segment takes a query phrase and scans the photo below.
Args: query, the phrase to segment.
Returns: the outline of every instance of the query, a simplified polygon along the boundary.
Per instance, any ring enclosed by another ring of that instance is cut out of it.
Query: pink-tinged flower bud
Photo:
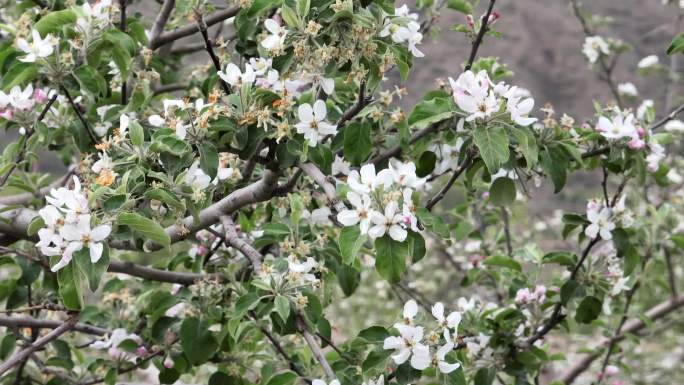
[[[615,380],[613,383],[613,385],[624,385],[623,381],[619,380]]]
[[[636,126],[638,135],[640,138],[644,138],[646,133],[645,129],[641,126]]]
[[[148,352],[145,346],[139,346],[136,351],[137,355],[140,357],[145,357],[148,353]]]
[[[583,123],[581,126],[582,129],[586,130],[590,130],[591,128],[591,126],[587,123]],[[601,131],[597,126],[597,131]]]
[[[119,359],[122,357],[123,353],[122,351],[115,347],[110,347],[108,350],[108,352],[109,356],[113,359]]]
[[[488,25],[492,25],[496,22],[501,18],[501,16],[498,12],[494,11],[490,14],[488,21]]]
[[[606,377],[611,377],[619,373],[619,370],[617,366],[613,365],[608,365],[605,370],[605,373]]]
[[[489,198],[489,193],[490,192],[486,191],[482,193],[482,198],[485,199]]]
[[[283,24],[283,20],[281,15],[280,14],[277,14],[273,15],[272,19],[278,23],[278,24],[282,26]]]
[[[38,88],[36,89],[35,89],[33,97],[34,97],[35,101],[42,104],[48,101],[48,95],[42,89]]]
[[[1,112],[0,113],[0,117],[1,117],[7,120],[12,120],[13,116],[13,112],[10,110],[5,110]]]
[[[469,28],[474,28],[474,19],[472,15],[470,14],[469,13],[466,17],[466,22]]]
[[[628,143],[628,147],[633,150],[638,150],[643,149],[646,145],[645,141],[642,140],[637,138],[635,138],[629,141]]]
[[[163,362],[164,367],[168,369],[170,369],[174,367],[174,362],[171,358],[170,356],[166,356]]]
[[[206,254],[208,251],[207,247],[206,247],[203,245],[199,245],[197,248],[197,255],[202,256],[206,255]]]

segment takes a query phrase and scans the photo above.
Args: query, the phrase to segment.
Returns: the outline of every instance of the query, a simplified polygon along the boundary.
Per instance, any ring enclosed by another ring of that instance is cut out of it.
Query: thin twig
[[[484,36],[488,30],[488,25],[489,19],[493,11],[493,8],[496,0],[490,0],[488,8],[481,22],[482,23],[479,30],[477,35],[472,45],[471,50],[468,61],[465,67],[466,71],[471,69],[477,54],[479,48],[483,40]]]
[[[120,10],[120,19],[119,28],[122,32],[126,33],[127,26],[126,15],[127,0],[119,0]],[[121,93],[121,104],[126,106],[127,102],[127,79],[122,78]]]
[[[59,86],[67,98],[73,110],[81,122],[89,136],[93,144],[97,144],[98,142],[97,138],[89,126],[87,122],[83,116],[77,105],[68,91],[65,86]]]
[[[512,242],[510,228],[509,214],[507,208],[502,206],[501,208],[503,225],[504,225],[504,233],[506,245],[507,255],[512,258],[513,254]]]
[[[164,45],[184,37],[189,36],[197,32],[197,27],[195,22],[192,22],[171,31],[164,32],[155,39],[151,39],[149,46],[150,49],[154,50]],[[219,10],[211,14],[204,18],[204,21],[208,27],[235,16],[241,9],[238,5],[221,10]]]
[[[213,49],[212,45],[207,32],[207,26],[204,21],[202,13],[195,9],[195,16],[198,30],[199,30],[204,41],[206,51],[207,51],[211,59],[215,69],[218,73],[222,71],[219,59],[215,53]],[[219,77],[219,81],[226,95],[229,95],[231,92],[230,87],[223,79]]]
[[[236,226],[232,218],[228,215],[223,215],[221,219],[225,235],[225,241],[226,243],[242,252],[249,260],[252,266],[253,271],[258,275],[261,271],[261,265],[263,258],[263,256],[247,242],[240,238],[237,232]]]
[[[468,153],[462,164],[457,168],[454,171],[447,183],[435,196],[431,198],[425,206],[427,210],[431,211],[434,206],[446,196],[446,194],[463,172],[471,165],[473,160],[473,156],[469,153]]]

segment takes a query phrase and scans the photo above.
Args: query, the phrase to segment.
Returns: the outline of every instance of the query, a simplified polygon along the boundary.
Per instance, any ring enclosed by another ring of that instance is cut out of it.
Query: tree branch
[[[211,59],[215,69],[218,72],[222,71],[219,59],[216,55],[214,51],[210,40],[207,31],[207,26],[204,21],[203,16],[200,12],[196,10],[195,12],[195,16],[197,23],[197,27],[200,32],[204,42],[205,48],[209,55]],[[229,95],[231,92],[230,87],[223,79],[219,77],[219,81],[226,95]]]
[[[68,320],[64,322],[56,328],[46,335],[40,338],[20,351],[11,356],[7,361],[0,365],[0,375],[4,374],[4,373],[27,358],[33,353],[52,341],[58,338],[63,334],[72,329],[76,325],[78,318],[78,314],[71,316]]]
[[[301,315],[296,315],[296,325],[298,330],[303,336],[307,344],[311,350],[314,356],[319,363],[323,369],[326,375],[330,379],[334,379],[337,377],[327,361],[318,343],[315,338],[311,333],[306,322]]]
[[[149,42],[151,48],[155,45],[160,36],[163,32],[165,26],[175,6],[175,0],[165,0],[155,21],[152,28],[151,33],[151,38]]]
[[[311,163],[304,163],[299,165],[299,168],[305,172],[311,179],[322,188],[326,196],[331,207],[339,211],[344,209],[343,204],[337,197],[337,193],[335,187],[315,164]]]
[[[161,33],[158,38],[150,41],[149,48],[153,50],[178,39],[194,34],[197,30],[196,23],[189,23],[183,26],[167,32]],[[207,16],[204,20],[207,26],[211,26],[215,24],[223,21],[236,15],[242,8],[235,6],[220,10],[219,10]]]
[[[488,29],[488,25],[489,19],[493,11],[493,8],[496,0],[490,0],[488,8],[482,20],[481,25],[475,40],[474,39],[468,61],[465,67],[466,71],[471,69],[477,54],[479,48]]]
[[[684,294],[681,294],[676,297],[669,299],[651,308],[644,313],[645,317],[634,319],[624,324],[621,333],[609,339],[607,343],[617,343],[623,340],[627,335],[636,333],[647,326],[642,318],[647,318],[653,321],[660,319],[677,310],[684,306]],[[588,369],[592,362],[601,356],[601,352],[598,352],[589,354],[581,359],[564,374],[561,377],[562,384],[570,385],[576,380],[579,375]]]
[[[232,219],[229,215],[223,215],[221,219],[225,234],[225,242],[243,253],[250,260],[253,270],[258,275],[261,271],[261,263],[263,259],[263,256],[247,242],[240,238],[237,232],[236,227]]]
[[[83,125],[91,140],[94,145],[98,143],[97,137],[95,135],[92,131],[84,117],[68,91],[65,86],[59,86],[67,98],[73,110],[76,114],[80,121]]]
[[[157,269],[128,262],[112,260],[108,268],[108,272],[113,273],[119,273],[160,282],[173,283],[184,285],[191,285],[200,280],[205,279],[216,279],[221,280],[225,277],[221,274],[206,274],[172,271]]]
[[[64,321],[43,319],[38,319],[30,317],[0,317],[0,326],[8,327],[12,329],[25,328],[48,329],[55,329],[64,324]],[[99,336],[102,336],[110,332],[106,329],[92,325],[81,323],[74,323],[72,330],[82,333]]]
[[[383,162],[388,160],[393,157],[396,157],[402,153],[403,149],[401,145],[397,145],[379,154],[370,160],[369,163],[376,165]],[[440,126],[443,122],[437,122],[421,130],[414,133],[409,141],[409,144],[413,144],[424,137],[429,134],[437,131]]]
[[[468,153],[462,164],[455,170],[447,183],[435,196],[430,199],[426,205],[427,210],[431,211],[436,204],[443,199],[446,194],[463,172],[472,164],[473,158],[472,154]]]

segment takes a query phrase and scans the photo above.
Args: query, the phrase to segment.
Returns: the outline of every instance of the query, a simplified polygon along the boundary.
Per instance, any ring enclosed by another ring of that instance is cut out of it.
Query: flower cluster
[[[384,169],[377,173],[373,164],[368,164],[361,167],[360,172],[355,170],[351,171],[347,179],[347,183],[351,190],[346,193],[347,200],[352,204],[353,208],[340,211],[337,216],[338,221],[346,226],[353,226],[358,224],[362,235],[366,234],[375,239],[387,234],[393,239],[400,242],[404,241],[408,235],[407,230],[418,232],[417,219],[414,213],[415,209],[412,199],[413,191],[425,184],[425,179],[417,177],[415,164],[411,162],[402,163],[394,159],[390,161],[389,168]],[[401,211],[399,204],[400,200],[402,202]]]
[[[536,118],[528,117],[534,106],[534,99],[528,96],[528,91],[516,86],[510,86],[502,82],[495,84],[491,81],[486,71],[482,70],[476,74],[469,70],[460,75],[457,80],[449,78],[454,100],[460,109],[467,114],[465,120],[469,122],[477,119],[488,120],[503,109],[503,105],[505,101],[505,113],[509,113],[512,121],[522,126],[527,126],[535,122]]]
[[[657,171],[660,166],[660,162],[666,157],[665,148],[660,144],[653,140],[652,133],[641,126],[632,113],[625,114],[617,109],[611,119],[601,115],[596,126],[596,130],[606,139],[613,141],[628,140],[627,144],[631,150],[641,150],[648,146],[649,152],[646,158],[647,167],[649,171],[653,172]],[[638,111],[638,114],[646,114],[642,111]],[[648,108],[648,104],[645,104],[646,108]]]
[[[537,285],[532,291],[528,288],[523,288],[519,289],[516,293],[515,302],[518,304],[528,304],[537,303],[541,304],[545,301],[546,297],[546,287],[542,285]]]
[[[135,361],[135,356],[129,355],[119,347],[124,341],[129,340],[133,341],[139,347],[137,351],[138,355],[144,356],[147,352],[143,345],[143,341],[138,335],[133,333],[129,334],[124,328],[116,328],[103,340],[99,340],[92,343],[91,347],[95,349],[106,350],[111,358],[117,360],[127,359],[131,361]]]
[[[424,54],[415,46],[422,42],[423,36],[420,30],[420,24],[417,22],[418,18],[418,13],[410,13],[407,4],[399,8],[395,8],[395,12],[393,16],[388,15],[385,19],[384,25],[379,35],[381,37],[391,36],[393,42],[402,44],[406,43],[411,54],[415,57],[424,57]]]
[[[38,230],[40,241],[36,244],[44,255],[49,256],[61,255],[59,262],[52,267],[51,271],[57,271],[66,266],[72,259],[74,253],[84,248],[88,248],[91,262],[96,264],[102,256],[104,246],[103,241],[109,236],[111,229],[110,225],[103,224],[93,227],[91,225],[91,215],[88,205],[88,200],[81,188],[81,184],[78,178],[74,176],[74,189],[61,188],[51,190],[50,194],[46,197],[47,205],[38,212],[47,227]]]
[[[38,88],[34,89],[32,84],[30,84],[23,90],[18,86],[13,86],[7,94],[0,90],[0,117],[1,117],[9,121],[15,120],[15,115],[25,113],[32,110],[36,104],[45,104],[48,100],[48,94],[42,89]],[[23,131],[20,133],[24,134],[26,129],[22,127]]]
[[[414,319],[418,313],[418,306],[414,300],[410,300],[404,304],[403,315],[403,322],[395,323],[394,328],[399,332],[400,336],[391,336],[384,339],[383,348],[395,350],[395,354],[391,356],[396,364],[400,365],[410,359],[410,364],[414,369],[423,370],[431,366],[437,367],[441,373],[449,374],[460,367],[460,362],[451,363],[447,361],[446,355],[454,350],[458,327],[461,320],[461,314],[457,312],[452,312],[445,316],[443,303],[437,302],[430,311],[437,322],[437,327],[425,336],[425,327],[414,325]],[[443,336],[445,344],[439,345]],[[451,334],[453,329],[453,337]]]
[[[585,230],[585,235],[593,239],[600,235],[600,239],[608,240],[612,240],[612,231],[617,227],[616,223],[618,223],[623,227],[631,227],[633,220],[631,212],[625,208],[625,195],[612,207],[608,206],[597,199],[590,200],[587,205],[587,218],[590,223]]]

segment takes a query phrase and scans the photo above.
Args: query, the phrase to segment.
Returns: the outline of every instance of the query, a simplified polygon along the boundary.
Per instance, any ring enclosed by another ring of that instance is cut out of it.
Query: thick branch
[[[676,297],[661,303],[651,308],[645,312],[645,316],[652,321],[660,319],[675,311],[679,310],[684,304],[684,294],[681,294]],[[601,356],[601,351],[587,355],[584,357],[568,370],[561,378],[562,384],[571,385],[579,375],[588,369],[592,362]],[[621,341],[629,334],[633,334],[641,330],[647,326],[641,317],[625,323],[621,333],[606,341],[609,343],[616,343]]]
[[[272,197],[272,192],[276,185],[278,177],[278,173],[266,169],[261,179],[243,188],[234,191],[226,197],[199,212],[197,223],[192,215],[183,219],[180,225],[176,224],[166,228],[166,232],[170,237],[172,243],[185,239],[188,235],[205,228],[218,222],[221,215],[227,215],[247,205],[268,200]],[[127,242],[116,241],[110,243],[113,247],[123,249],[130,249],[133,245]],[[149,248],[155,250],[161,248],[161,246],[153,245]],[[2,230],[2,224],[0,224],[0,230]]]
[[[155,21],[152,28],[151,33],[151,38],[149,43],[152,48],[162,33],[166,24],[175,5],[175,0],[165,0]]]
[[[197,31],[196,23],[192,22],[168,32],[162,33],[158,38],[150,41],[150,49],[154,50],[168,43],[193,34]],[[234,6],[236,7],[231,7],[217,11],[204,18],[204,20],[207,26],[211,26],[217,23],[221,22],[234,16],[240,11],[240,7]]]
[[[12,329],[23,328],[50,329],[55,329],[64,324],[64,321],[42,319],[38,319],[29,317],[0,317],[0,326],[7,327]],[[74,323],[72,330],[82,333],[91,335],[102,336],[108,333],[109,331],[103,328],[83,323]]]
[[[231,217],[227,215],[221,216],[221,220],[225,234],[225,242],[231,246],[236,248],[244,254],[251,262],[254,272],[258,274],[261,272],[261,263],[263,259],[262,255],[248,243],[239,237],[234,223]]]
[[[297,316],[296,321],[297,327],[299,331],[303,336],[314,356],[319,363],[322,367],[326,375],[330,379],[335,379],[336,377],[334,372],[327,361],[318,343],[315,338],[311,333],[305,321],[301,316]]]
[[[344,210],[343,205],[337,197],[337,193],[335,187],[315,164],[311,163],[304,163],[299,165],[299,168],[305,172],[311,179],[322,188],[331,206],[332,207],[337,210]]]
[[[0,375],[2,375],[14,366],[25,360],[27,358],[32,354],[50,342],[58,338],[63,334],[72,329],[77,324],[78,315],[74,315],[52,331],[46,335],[38,339],[33,343],[13,355],[5,362],[0,367]]]

